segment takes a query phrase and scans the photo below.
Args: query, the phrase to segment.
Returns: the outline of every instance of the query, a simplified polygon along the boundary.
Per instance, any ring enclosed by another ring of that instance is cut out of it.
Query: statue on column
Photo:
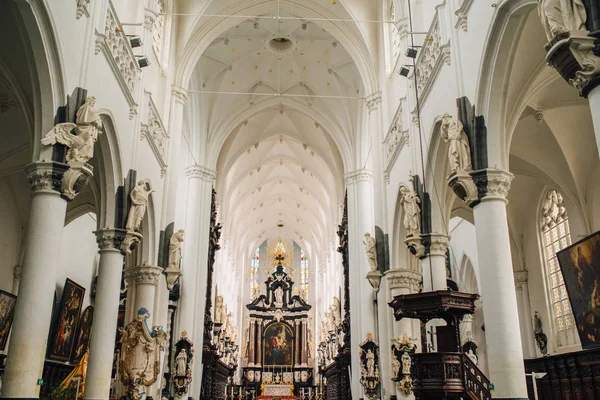
[[[406,186],[402,185],[399,190],[401,195],[401,204],[404,214],[404,225],[407,236],[420,236],[421,232],[421,227],[420,216],[421,210],[420,205],[421,201],[415,191],[410,189]]]
[[[375,238],[371,237],[368,232],[364,234],[365,241],[364,239],[363,243],[365,246],[365,252],[366,252],[371,272],[372,271],[377,271],[377,261],[376,242]]]
[[[277,307],[281,307],[283,304],[283,298],[284,292],[283,294],[283,290],[279,285],[274,291],[275,300],[275,304]]]
[[[341,305],[340,301],[338,297],[334,296],[333,301],[332,310],[333,312],[334,322],[336,329],[340,327],[341,325]]]
[[[223,316],[224,303],[223,302],[223,296],[216,296],[215,303],[215,310],[214,323],[216,324],[220,324],[224,323],[222,316]]]
[[[180,376],[184,376],[186,375],[187,367],[187,353],[185,348],[182,348],[176,358],[176,363],[177,367],[176,370],[176,374]]]
[[[181,229],[171,236],[169,246],[169,255],[168,268],[180,268],[180,263],[182,256],[182,247],[184,239],[184,231],[185,230]]]
[[[131,204],[127,220],[126,227],[127,230],[140,231],[140,226],[146,211],[149,196],[152,191],[149,180],[140,180],[131,192],[130,195]]]
[[[538,0],[538,12],[548,40],[552,40],[556,36],[579,32],[583,32],[587,33],[586,25],[587,15],[583,0]]]
[[[450,114],[445,114],[442,118],[441,133],[442,137],[446,143],[449,143],[449,148],[448,155],[452,172],[463,171],[470,171],[472,167],[471,160],[471,156],[468,138],[464,130],[464,126],[460,120],[455,120]]]

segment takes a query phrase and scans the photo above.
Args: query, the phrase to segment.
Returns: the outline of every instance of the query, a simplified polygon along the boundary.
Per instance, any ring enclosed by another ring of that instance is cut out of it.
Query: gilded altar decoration
[[[85,292],[85,288],[70,280],[66,279],[59,307],[58,317],[56,321],[54,330],[50,340],[50,347],[49,358],[64,361],[70,361],[75,344],[76,332],[79,320]]]
[[[95,143],[102,132],[103,125],[100,115],[95,109],[96,98],[91,96],[86,98],[85,102],[78,110],[76,114],[76,123],[66,122],[57,124],[42,138],[41,143],[46,146],[51,146],[58,143],[67,147],[66,162],[70,166],[63,176],[61,183],[61,190],[64,196],[72,201],[88,182],[92,174],[92,167],[87,163],[93,156]]]
[[[171,381],[174,385],[175,394],[179,397],[183,397],[188,392],[190,384],[191,384],[193,375],[192,370],[194,354],[194,345],[186,336],[184,331],[181,338],[176,342],[174,351],[175,357],[173,365],[171,368]]]
[[[391,349],[392,351],[392,379],[396,384],[398,391],[402,392],[407,396],[412,394],[413,389],[412,372],[412,360],[411,356],[415,354],[417,346],[413,342],[405,333],[400,339],[395,339]]]
[[[88,362],[88,351],[86,351],[81,358],[75,367],[51,393],[50,398],[58,400],[61,399],[83,398],[85,389],[86,377]]]
[[[172,290],[182,274],[180,267],[180,263],[182,258],[182,249],[184,238],[184,230],[180,229],[171,236],[169,243],[169,250],[168,265],[165,271],[166,278],[167,282],[167,289]]]
[[[376,400],[379,396],[379,387],[381,382],[380,378],[379,363],[379,346],[373,339],[372,333],[368,333],[367,338],[364,342],[360,344],[360,357],[361,377],[360,382],[364,389],[366,397],[371,400]]]
[[[154,326],[151,331],[148,327],[147,321],[150,316],[149,310],[142,308],[137,311],[136,319],[130,323],[124,328],[120,328],[122,349],[120,361],[121,381],[127,388],[128,394],[132,400],[140,400],[142,394],[145,390],[144,387],[153,384],[156,380],[158,375],[160,359],[160,352],[165,349],[166,341],[166,334],[161,327]]]

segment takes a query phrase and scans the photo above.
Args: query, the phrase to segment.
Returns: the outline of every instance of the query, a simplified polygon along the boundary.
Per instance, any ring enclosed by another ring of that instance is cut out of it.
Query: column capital
[[[158,14],[154,11],[146,8],[145,11],[144,17],[144,21],[143,25],[146,30],[151,31],[154,29],[154,25]]]
[[[176,101],[184,105],[185,105],[186,102],[188,97],[188,91],[184,88],[176,85],[172,85],[172,95]]]
[[[528,284],[528,271],[526,270],[521,270],[523,271],[518,271],[514,272],[514,275],[515,285],[517,289],[522,289],[524,285]]]
[[[347,186],[363,181],[372,182],[373,180],[373,175],[371,170],[365,169],[360,169],[347,173],[345,176],[345,182]]]
[[[415,271],[406,269],[394,269],[387,271],[385,275],[390,289],[398,289],[402,288],[409,289],[412,291],[417,291],[417,290],[422,278],[421,274]]]
[[[163,273],[163,269],[159,267],[155,266],[145,265],[140,265],[142,266],[137,266],[126,268],[124,276],[129,284],[150,284],[156,286],[158,285],[159,279]]]
[[[122,249],[123,242],[126,236],[126,231],[122,229],[105,228],[94,232],[96,236],[96,240],[100,251],[113,250],[121,252],[123,254],[125,254]]]
[[[20,265],[16,265],[13,269],[13,279],[17,279],[20,280],[21,278],[22,271],[22,267]]]
[[[33,193],[40,192],[56,192],[61,193],[61,189],[62,179],[69,166],[65,164],[54,162],[47,162],[43,161],[41,162],[35,162],[26,166],[26,171],[31,188]]]
[[[374,110],[378,108],[382,101],[382,96],[380,91],[378,91],[366,97],[365,102],[367,108],[370,114],[373,110]]]
[[[484,170],[476,171],[471,174],[477,187],[479,200],[481,202],[488,200],[501,200],[507,203],[507,197],[514,175],[507,171],[496,169],[486,169]]]
[[[193,165],[186,168],[185,172],[188,178],[199,178],[207,182],[211,183],[215,180],[216,174],[214,170],[197,165]]]
[[[435,256],[446,256],[447,250],[450,244],[448,235],[433,233],[429,235],[430,241],[429,254]]]

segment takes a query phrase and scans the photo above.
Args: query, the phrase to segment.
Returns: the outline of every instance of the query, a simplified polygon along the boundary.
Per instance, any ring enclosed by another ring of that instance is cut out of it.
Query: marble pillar
[[[374,238],[374,211],[373,178],[371,171],[364,169],[349,172],[345,178],[348,200],[349,271],[350,291],[353,295],[350,298],[351,328],[351,349],[352,353],[351,364],[352,371],[360,371],[359,358],[353,355],[358,354],[360,343],[366,339],[369,332],[375,334],[374,291],[366,277],[370,267],[363,242],[365,233],[370,233]],[[363,390],[360,381],[360,373],[353,373],[351,385],[352,394],[354,399],[359,399]]]
[[[262,347],[263,325],[263,321],[261,320],[257,320],[256,333],[257,340],[256,341],[256,348],[257,356],[255,362],[256,366],[262,366]]]
[[[447,290],[446,258],[447,250],[449,246],[449,236],[437,233],[433,233],[429,235],[431,240],[428,257],[422,260],[423,274],[423,291]]]
[[[254,318],[250,318],[249,329],[249,336],[250,338],[249,343],[249,347],[248,366],[250,367],[254,367],[255,365],[255,341],[256,343],[255,327],[256,319]]]
[[[517,294],[517,300],[519,311],[519,318],[521,326],[523,342],[523,349],[525,357],[530,358],[534,358],[537,356],[533,324],[533,320],[531,312],[531,306],[528,287],[528,271],[523,270],[514,272],[515,282]]]
[[[296,337],[295,346],[295,365],[296,367],[300,367],[301,362],[300,347],[300,320],[296,318],[295,323],[295,339]]]
[[[301,354],[301,363],[302,367],[308,367],[307,354],[307,347],[308,337],[307,333],[308,331],[307,324],[307,320],[303,318],[301,325],[301,330],[302,334],[301,335],[302,339]]]
[[[97,241],[100,255],[98,271],[98,279],[91,339],[85,389],[84,400],[105,400],[109,398],[117,324],[118,319],[121,279],[124,260],[124,255],[122,251],[122,243],[125,237],[125,231],[120,229],[104,229],[96,232]]]
[[[19,287],[19,293],[12,327],[11,340],[3,381],[2,398],[23,399],[38,398],[40,388],[37,382],[42,376],[52,312],[54,294],[56,286],[56,270],[59,259],[67,202],[60,194],[60,183],[67,166],[63,164],[47,162],[38,162],[29,165],[26,170],[32,190],[29,223],[22,266],[22,275]]]
[[[480,272],[481,292],[485,305],[483,309],[486,331],[487,352],[490,380],[495,386],[493,393],[494,399],[527,399],[527,393],[517,301],[514,281],[506,206],[508,193],[513,175],[504,171],[489,169],[474,176],[479,192],[484,194],[479,203],[473,207]]]

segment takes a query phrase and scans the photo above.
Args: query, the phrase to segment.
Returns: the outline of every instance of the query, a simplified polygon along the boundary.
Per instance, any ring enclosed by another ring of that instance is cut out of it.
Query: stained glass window
[[[259,283],[260,267],[260,258],[259,254],[260,252],[260,248],[257,248],[251,258],[250,279],[250,296],[252,301],[258,295],[257,291],[260,287]]]
[[[542,238],[547,281],[548,288],[550,292],[550,301],[555,329],[558,334],[557,343],[558,347],[575,344],[577,335],[572,312],[562,273],[555,253],[571,245],[571,239],[568,218],[562,195],[555,190],[549,190],[542,207]]]
[[[300,260],[300,288],[303,299],[307,300],[309,292],[308,271],[308,259],[303,249],[301,249]]]

